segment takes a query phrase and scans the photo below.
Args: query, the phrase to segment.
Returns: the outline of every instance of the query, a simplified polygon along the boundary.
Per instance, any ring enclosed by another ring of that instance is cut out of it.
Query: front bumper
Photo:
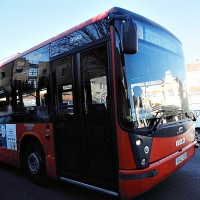
[[[119,170],[119,188],[121,196],[127,198],[132,198],[141,195],[141,194],[146,192],[155,186],[169,176],[176,171],[186,163],[187,163],[189,159],[193,157],[194,153],[195,155],[197,141],[194,141],[194,142],[188,145],[181,150],[154,163],[150,164],[147,168],[138,170]]]

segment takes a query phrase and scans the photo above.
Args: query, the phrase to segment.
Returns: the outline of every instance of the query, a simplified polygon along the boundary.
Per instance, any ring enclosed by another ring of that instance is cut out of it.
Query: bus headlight
[[[140,169],[147,167],[150,163],[150,158],[152,145],[153,137],[152,135],[145,135],[145,131],[143,130],[141,130],[141,134],[139,135],[136,134],[137,132],[130,132],[129,135],[131,147],[135,163],[137,168]],[[139,129],[138,131],[139,134]]]
[[[139,139],[137,140],[136,141],[136,146],[139,146],[137,147],[141,146],[142,142],[142,141],[143,140]]]

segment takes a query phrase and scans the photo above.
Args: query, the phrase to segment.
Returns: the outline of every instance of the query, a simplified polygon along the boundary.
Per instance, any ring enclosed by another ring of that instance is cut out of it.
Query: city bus
[[[130,199],[148,191],[184,165],[194,155],[198,145],[195,139],[194,117],[189,109],[185,73],[184,57],[181,42],[170,32],[158,24],[144,17],[130,11],[118,7],[114,7],[28,50],[1,61],[0,66],[0,162],[6,163],[24,169],[34,183],[42,185],[53,179],[64,181],[124,199]]]

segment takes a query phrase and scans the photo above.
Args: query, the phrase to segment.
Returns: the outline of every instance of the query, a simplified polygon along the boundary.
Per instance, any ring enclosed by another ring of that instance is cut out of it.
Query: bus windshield
[[[176,122],[185,118],[184,114],[188,109],[186,89],[184,59],[181,44],[177,39],[163,30],[160,30],[145,24],[137,24],[138,34],[139,39],[138,46],[138,52],[134,55],[124,54],[124,60],[123,75],[126,82],[125,86],[123,87],[126,92],[123,92],[124,96],[127,100],[127,108],[125,110],[126,115],[123,114],[123,122],[128,121],[132,123],[125,123],[130,125],[130,124],[134,123],[134,127],[144,127],[149,126],[153,123],[151,119],[162,118],[161,124]],[[120,108],[124,109],[123,106]],[[122,109],[122,113],[124,113]]]

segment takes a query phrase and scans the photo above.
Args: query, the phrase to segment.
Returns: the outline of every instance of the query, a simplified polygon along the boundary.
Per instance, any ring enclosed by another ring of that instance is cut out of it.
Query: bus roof
[[[173,36],[174,38],[180,42],[177,37],[173,35],[173,34],[163,27],[156,23],[142,16],[127,10],[122,8],[116,7],[114,7],[110,9],[88,20],[76,26],[61,33],[39,44],[21,53],[18,53],[14,55],[9,57],[2,60],[0,60],[0,67],[1,67],[6,64],[29,53],[42,47],[54,41],[78,30],[84,27],[93,23],[106,17],[107,17],[109,12],[113,12],[117,14],[124,14],[124,13],[132,15],[134,18],[135,19],[149,23],[152,25],[164,30],[165,31],[169,34]]]

